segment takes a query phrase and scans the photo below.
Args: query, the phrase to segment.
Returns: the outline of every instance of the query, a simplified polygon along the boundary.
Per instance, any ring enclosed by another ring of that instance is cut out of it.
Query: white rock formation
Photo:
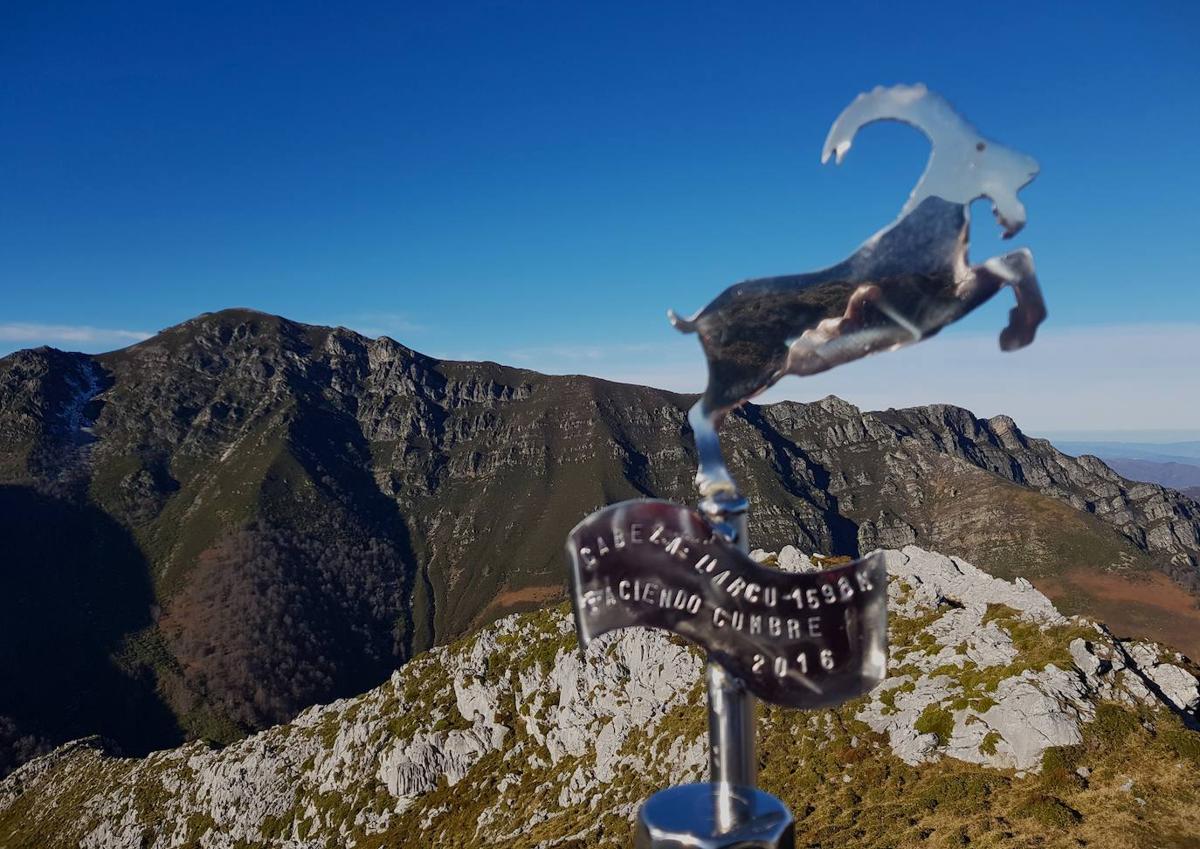
[[[805,555],[792,545],[785,545],[777,555],[777,566],[784,571],[791,572],[806,572],[813,571],[817,568],[809,557]]]
[[[909,587],[913,606],[930,608],[947,599],[963,605],[974,604],[1000,604],[1011,608],[1040,623],[1057,624],[1065,621],[1047,597],[1041,593],[1027,580],[1019,578],[1012,582],[996,578],[960,559],[926,551],[915,546],[907,546],[901,551],[885,551],[889,575],[902,580]]]
[[[291,722],[215,751],[198,742],[136,760],[112,757],[96,738],[69,744],[22,767],[0,783],[0,821],[25,799],[37,798],[34,810],[49,812],[69,798],[76,814],[62,845],[111,848],[251,845],[303,849],[347,845],[402,823],[419,833],[434,832],[466,805],[474,812],[472,842],[549,846],[578,834],[527,844],[522,835],[541,823],[583,809],[592,824],[631,817],[642,794],[624,790],[633,779],[657,785],[702,779],[707,761],[699,653],[660,632],[638,630],[606,635],[584,655],[576,648],[571,618],[561,609],[508,618],[453,646],[438,648],[418,658],[364,696],[309,709]],[[887,741],[870,743],[912,764],[950,757],[990,767],[1037,771],[1046,748],[1079,743],[1100,699],[1157,706],[1196,718],[1200,686],[1183,659],[1149,643],[1116,641],[1102,626],[1062,616],[1029,582],[997,580],[963,561],[911,547],[886,552],[893,629],[918,618],[923,629],[893,648],[889,676],[857,712],[857,717]],[[832,713],[786,714],[794,732],[829,733]],[[812,560],[789,546],[776,556],[756,552],[758,559],[789,569],[817,569]],[[1031,655],[1030,640],[1042,640],[1040,660]]]

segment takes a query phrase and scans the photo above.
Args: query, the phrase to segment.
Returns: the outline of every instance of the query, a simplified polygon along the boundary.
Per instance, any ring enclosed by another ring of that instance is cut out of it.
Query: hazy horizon
[[[943,403],[963,407],[983,418],[1010,415],[1027,434],[1064,441],[1117,441],[1163,443],[1200,439],[1200,428],[1145,428],[1119,410],[1107,412],[1107,420],[1125,427],[1078,428],[1066,417],[1047,416],[1047,392],[1070,403],[1080,418],[1106,415],[1107,398],[1097,403],[1071,386],[1071,374],[1085,370],[1105,374],[1109,393],[1127,398],[1146,397],[1148,388],[1136,369],[1130,369],[1123,352],[1133,345],[1146,349],[1144,356],[1164,376],[1183,382],[1193,379],[1188,349],[1200,335],[1200,325],[1153,327],[1123,326],[1060,331],[1052,327],[1041,330],[1038,343],[1010,355],[999,352],[994,338],[981,334],[945,334],[948,339],[873,356],[806,379],[787,378],[754,400],[759,404],[783,400],[813,401],[833,394],[863,409],[876,410]],[[383,333],[346,324],[307,319],[302,323],[346,327],[372,337],[384,335],[437,359],[496,362],[549,374],[580,374],[685,393],[703,391],[706,364],[693,336],[678,336],[673,345],[567,346],[490,351],[417,346],[404,332]],[[111,346],[112,337],[75,333],[66,336],[54,347],[102,354],[128,345]],[[1192,398],[1182,393],[1175,395],[1176,408],[1158,407],[1157,414],[1186,416]],[[153,333],[125,331],[130,345],[151,337]],[[1041,383],[1029,380],[1031,373],[1042,376]],[[0,348],[0,357],[16,351]],[[0,339],[6,327],[0,322]]]

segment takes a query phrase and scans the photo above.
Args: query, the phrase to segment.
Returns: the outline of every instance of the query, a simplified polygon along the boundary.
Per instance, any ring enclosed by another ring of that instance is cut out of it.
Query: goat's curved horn
[[[978,135],[944,98],[930,91],[922,84],[910,85],[898,85],[886,88],[881,86],[860,95],[842,112],[831,127],[822,152],[822,163],[827,163],[831,156],[840,164],[859,129],[868,124],[883,120],[894,120],[906,123],[923,132],[934,146],[965,134]]]
[[[839,116],[831,128],[822,152],[822,163],[833,157],[840,163],[860,128],[875,121],[896,120],[920,130],[931,141],[932,149],[926,168],[901,213],[906,215],[927,197],[936,196],[953,203],[970,204],[975,198],[988,197],[993,201],[994,214],[1009,238],[1025,225],[1025,211],[1016,194],[1038,174],[1038,165],[1031,157],[987,141],[940,96],[919,84],[880,87],[858,96]]]

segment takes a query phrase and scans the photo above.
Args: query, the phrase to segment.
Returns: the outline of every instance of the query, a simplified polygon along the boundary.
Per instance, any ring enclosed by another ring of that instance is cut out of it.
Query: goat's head
[[[839,165],[859,128],[876,121],[894,120],[906,123],[922,131],[929,139],[933,148],[927,167],[901,214],[906,214],[931,195],[966,206],[981,196],[992,200],[994,215],[1003,229],[1005,238],[1015,235],[1026,223],[1025,207],[1017,198],[1018,191],[1033,180],[1040,168],[1032,157],[985,139],[941,97],[920,84],[881,87],[860,95],[842,112],[831,128],[822,153],[823,164],[833,156]]]

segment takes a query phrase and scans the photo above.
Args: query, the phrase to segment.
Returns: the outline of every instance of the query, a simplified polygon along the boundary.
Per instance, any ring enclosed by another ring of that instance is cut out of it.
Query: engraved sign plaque
[[[607,631],[630,626],[661,627],[696,643],[758,697],[774,703],[809,709],[839,704],[867,692],[884,678],[886,667],[886,573],[882,556],[875,555],[822,572],[792,573],[760,565],[716,532],[698,511],[661,500],[634,500],[613,505],[591,515],[573,530],[567,540],[576,623],[582,647]]]

